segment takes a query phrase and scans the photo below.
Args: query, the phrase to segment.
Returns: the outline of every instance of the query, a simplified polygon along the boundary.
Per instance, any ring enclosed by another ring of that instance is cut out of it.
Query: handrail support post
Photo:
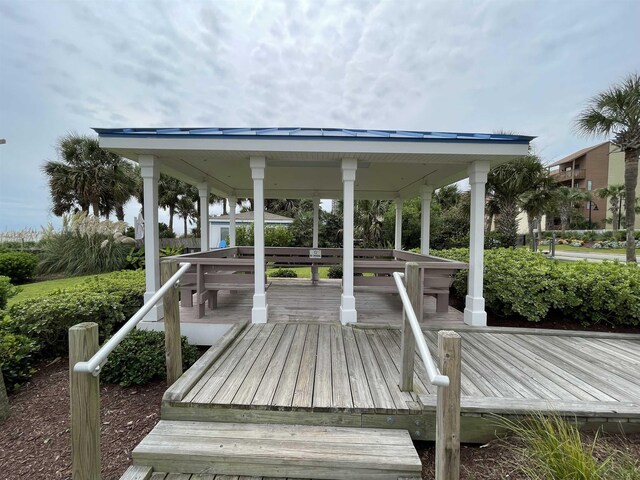
[[[413,385],[416,340],[405,308],[403,306],[403,318],[401,346],[400,384],[399,385],[401,391],[413,391]],[[416,262],[408,262],[405,266],[405,273],[404,278],[408,296],[414,311],[418,316],[419,321],[421,317],[422,295],[422,279],[421,270]]]
[[[461,336],[454,331],[439,331],[438,336],[438,346],[439,368],[441,373],[449,378],[449,385],[445,387],[440,385],[437,389],[436,428],[436,480],[459,480],[460,454],[460,417],[461,373]]]

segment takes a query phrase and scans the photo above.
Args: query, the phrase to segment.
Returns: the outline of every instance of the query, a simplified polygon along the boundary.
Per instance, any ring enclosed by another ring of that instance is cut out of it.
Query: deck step
[[[373,480],[419,479],[422,466],[408,432],[403,430],[292,425],[279,425],[236,423],[215,423],[161,420],[132,452],[134,466],[149,466],[156,472],[176,472],[185,474],[263,476],[281,478],[295,478]]]

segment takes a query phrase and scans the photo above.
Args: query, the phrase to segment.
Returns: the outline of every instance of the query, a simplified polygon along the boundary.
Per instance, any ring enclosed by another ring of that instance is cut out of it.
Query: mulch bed
[[[12,480],[19,479],[71,479],[68,372],[68,359],[64,358],[48,365],[44,364],[30,382],[10,397],[11,415],[0,427],[0,479]],[[119,479],[130,463],[130,452],[160,419],[160,403],[167,384],[163,381],[158,381],[146,386],[125,388],[114,385],[101,385],[102,449],[102,476],[104,480]]]
[[[52,364],[43,365],[38,373],[18,392],[10,397],[11,415],[5,423],[0,425],[0,480],[31,479],[71,479],[70,450],[68,374],[67,359],[61,359]],[[162,381],[158,381],[146,386],[125,388],[113,385],[101,385],[102,439],[102,479],[107,480],[117,480],[131,463],[131,451],[160,419],[160,402],[167,385]],[[499,479],[522,480],[526,478],[517,468],[517,455],[507,448],[502,440],[496,440],[484,445],[462,445],[460,480]],[[435,448],[432,442],[416,442],[416,447],[423,463],[423,479],[435,479]],[[626,437],[619,435],[607,435],[607,442],[640,458],[640,433]]]

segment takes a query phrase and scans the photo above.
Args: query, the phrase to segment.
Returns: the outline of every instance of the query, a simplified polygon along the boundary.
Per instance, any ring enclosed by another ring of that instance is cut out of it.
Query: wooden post
[[[8,398],[4,381],[2,372],[0,369],[0,424],[9,417],[10,411]]]
[[[163,296],[165,339],[165,347],[167,378],[167,384],[172,385],[182,374],[182,361],[179,306],[179,287],[176,285]],[[167,260],[162,262],[161,267],[161,281],[163,285],[177,272],[177,264],[175,260]]]
[[[98,324],[91,322],[77,324],[69,329],[70,400],[71,410],[71,436],[72,476],[73,480],[92,480],[101,478],[100,429],[100,424],[99,377],[88,373],[77,373],[72,370],[77,362],[89,360],[98,350]]]
[[[438,346],[439,368],[441,373],[449,377],[450,383],[448,387],[437,387],[436,434],[436,480],[459,480],[460,452],[460,395],[461,363],[461,337],[453,331],[439,331],[438,336]]]
[[[413,391],[414,362],[415,356],[415,339],[405,310],[403,308],[403,322],[401,344],[400,387],[400,391]],[[413,262],[408,262],[405,266],[405,284],[407,289],[407,293],[414,311],[419,322],[422,317],[422,307],[423,275],[417,263]]]

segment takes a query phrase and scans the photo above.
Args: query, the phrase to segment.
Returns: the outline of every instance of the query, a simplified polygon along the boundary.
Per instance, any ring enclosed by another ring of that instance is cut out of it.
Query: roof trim
[[[237,128],[200,127],[196,128],[92,128],[100,137],[175,138],[220,138],[253,139],[258,137],[262,139],[284,139],[299,140],[312,138],[316,140],[328,139],[332,140],[359,141],[366,141],[373,140],[378,141],[459,142],[494,143],[527,144],[537,137],[518,135],[453,132],[436,132],[393,130],[376,130],[354,129],[287,127],[259,128]]]

